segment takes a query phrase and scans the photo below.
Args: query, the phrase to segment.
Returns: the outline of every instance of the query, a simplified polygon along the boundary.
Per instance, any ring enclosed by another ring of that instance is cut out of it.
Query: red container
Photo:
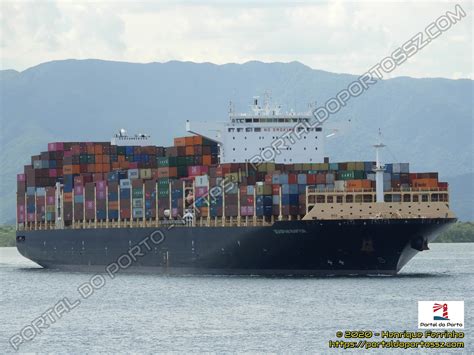
[[[272,185],[272,195],[279,195],[280,191],[280,185]]]
[[[273,175],[271,174],[266,174],[265,177],[265,183],[268,184],[272,184],[273,179]]]
[[[48,143],[48,150],[49,152],[56,151],[60,151],[64,150],[64,144],[61,142],[56,142],[54,143]]]
[[[288,184],[297,184],[297,174],[291,173],[289,174],[288,175]]]
[[[208,192],[207,187],[198,187],[195,189],[196,197],[201,197],[206,196]]]
[[[138,163],[136,162],[129,162],[129,169],[138,169]]]
[[[20,223],[24,223],[25,221],[26,214],[25,213],[25,206],[23,205],[17,205],[17,214],[18,222]]]
[[[315,181],[317,180],[316,178],[316,174],[307,174],[307,184],[310,185],[318,183]]]
[[[17,174],[17,181],[22,182],[26,181],[26,175],[24,174]]]
[[[121,208],[120,211],[120,215],[121,219],[130,219],[131,215],[131,212],[130,208]]]
[[[203,175],[208,173],[209,169],[209,167],[207,166],[189,166],[188,169],[188,176],[192,177],[193,176],[198,176]]]
[[[49,177],[57,177],[57,170],[55,169],[49,169]]]
[[[326,182],[326,174],[324,173],[319,173],[317,174],[316,175],[316,184],[325,184]]]

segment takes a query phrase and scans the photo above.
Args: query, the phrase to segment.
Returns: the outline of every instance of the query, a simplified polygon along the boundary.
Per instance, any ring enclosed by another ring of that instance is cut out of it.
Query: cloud
[[[386,56],[443,13],[454,8],[454,4],[449,2],[348,2],[336,0],[324,2],[270,2],[266,1],[188,2],[77,2],[2,2],[0,40],[2,69],[12,68],[21,70],[45,61],[69,58],[94,58],[140,62],[179,60],[221,63],[255,60],[270,61],[299,61],[314,68],[335,72],[362,73]],[[472,77],[472,4],[466,0],[462,5],[468,16],[394,72],[393,76],[407,75],[417,77],[431,76],[450,77]]]

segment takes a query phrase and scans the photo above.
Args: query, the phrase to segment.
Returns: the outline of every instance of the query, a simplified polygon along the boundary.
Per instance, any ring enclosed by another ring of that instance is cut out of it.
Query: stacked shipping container
[[[234,163],[218,164],[218,145],[200,136],[175,138],[173,147],[166,148],[154,146],[114,146],[109,143],[49,143],[48,151],[32,157],[31,165],[25,166],[24,173],[17,175],[17,210],[18,222],[55,221],[55,183],[63,183],[64,221],[118,220],[163,218],[167,209],[174,218],[184,215],[185,208],[194,202],[201,217],[212,217],[302,215],[306,213],[306,186],[312,186],[321,191],[362,191],[375,189],[375,175],[372,171],[374,162],[357,162],[294,164],[263,163],[255,167],[249,163]],[[384,176],[384,186],[386,190],[421,189],[447,189],[447,183],[439,182],[437,173],[410,173],[408,163],[386,164]]]

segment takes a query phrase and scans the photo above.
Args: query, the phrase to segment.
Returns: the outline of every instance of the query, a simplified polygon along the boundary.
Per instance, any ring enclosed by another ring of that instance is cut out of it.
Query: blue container
[[[27,187],[27,192],[26,190],[27,195],[32,196],[34,196],[36,191],[35,187]]]
[[[105,220],[106,218],[106,211],[104,210],[98,210],[96,211],[97,219],[100,220]]]
[[[305,174],[298,174],[297,181],[298,179],[298,184],[302,185],[300,184],[306,185],[307,183],[307,175]]]
[[[271,206],[273,203],[273,196],[271,195],[264,195],[263,198],[263,205],[266,206]]]
[[[125,149],[125,154],[128,155],[133,155],[134,151],[134,147],[132,146],[126,146]]]
[[[389,163],[391,164],[385,164],[385,171],[386,173],[390,173],[390,175],[393,171],[393,164]]]
[[[301,194],[306,192],[306,184],[298,184],[298,193]]]
[[[84,201],[84,196],[82,195],[75,195],[74,198],[74,202],[77,203],[83,203]]]
[[[34,203],[32,204],[28,204],[27,207],[27,213],[35,213],[35,205]]]
[[[109,219],[116,219],[117,221],[118,217],[118,210],[109,210],[108,215],[109,213]]]
[[[273,211],[273,207],[271,205],[269,206],[264,206],[263,209],[263,214],[266,216],[271,216]]]
[[[329,170],[331,171],[335,171],[339,170],[339,167],[338,163],[329,163]]]
[[[289,193],[292,194],[298,194],[298,185],[296,184],[290,184],[289,187]]]
[[[279,177],[279,184],[288,184],[288,174],[280,174]]]
[[[290,194],[289,197],[289,204],[292,205],[298,205],[299,203],[299,195],[297,194]]]
[[[174,189],[171,194],[173,199],[182,198],[183,196],[183,191],[179,189]]]
[[[109,172],[107,176],[107,180],[111,182],[114,181],[118,181],[119,179],[119,173],[116,171],[112,171],[114,172]]]
[[[118,199],[118,192],[113,192],[109,191],[108,193],[108,197],[109,201],[117,201]]]
[[[49,163],[49,168],[54,169],[57,167],[57,163],[56,160],[50,160]]]
[[[129,199],[130,197],[130,191],[132,191],[128,188],[120,188],[120,198],[123,199]]]
[[[374,163],[372,162],[364,162],[364,171],[367,172],[371,172],[373,169]]]

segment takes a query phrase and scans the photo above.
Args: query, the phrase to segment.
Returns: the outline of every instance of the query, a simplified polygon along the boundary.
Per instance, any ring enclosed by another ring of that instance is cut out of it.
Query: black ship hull
[[[267,275],[339,275],[396,274],[418,252],[427,249],[428,243],[434,240],[442,230],[456,220],[448,218],[433,219],[331,220],[275,222],[272,226],[258,227],[188,227],[182,226],[154,228],[114,228],[17,231],[17,247],[20,253],[43,267],[68,270],[109,272],[126,271],[148,271],[153,273]]]

